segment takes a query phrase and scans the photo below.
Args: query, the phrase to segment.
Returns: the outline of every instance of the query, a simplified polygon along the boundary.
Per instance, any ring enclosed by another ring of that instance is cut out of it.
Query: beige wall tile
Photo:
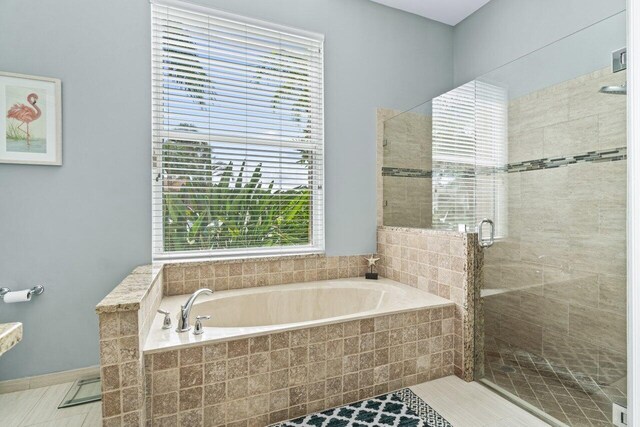
[[[229,261],[215,261],[166,265],[167,272],[164,276],[164,295],[176,295],[191,293],[200,288],[211,288],[215,291],[301,282],[363,276],[366,271],[366,262],[363,255],[348,257],[327,257],[320,255],[309,255],[311,256],[278,257],[261,260],[248,259]]]
[[[181,420],[217,420],[228,425],[261,425],[257,423],[287,418],[372,396],[404,384],[415,384],[418,380],[418,372],[434,378],[453,372],[453,358],[441,344],[446,340],[453,343],[452,324],[453,310],[446,310],[448,328],[444,328],[443,309],[429,309],[416,312],[340,323],[324,327],[306,329],[230,342],[226,345],[203,345],[177,351],[159,352],[147,358],[154,368],[146,370],[148,411],[148,421],[160,423],[175,415]],[[418,342],[419,328],[431,339],[438,340],[439,345],[428,345],[426,341]],[[402,344],[391,349],[391,345],[398,342]],[[112,408],[110,414],[116,415],[116,408]]]

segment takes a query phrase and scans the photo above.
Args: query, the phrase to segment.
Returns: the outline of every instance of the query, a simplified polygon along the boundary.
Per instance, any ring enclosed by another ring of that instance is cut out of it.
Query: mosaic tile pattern
[[[454,306],[427,309],[286,332],[220,343],[206,344],[145,355],[146,397],[146,412],[153,425],[221,426],[226,425],[262,426],[378,395],[433,379],[452,374],[454,357]]]
[[[624,386],[618,387],[599,383],[589,376],[568,369],[564,366],[553,363],[549,360],[530,353],[494,338],[487,338],[487,345],[485,349],[485,378],[557,419],[571,426],[611,426],[611,402],[626,403]]]
[[[502,172],[515,173],[547,169],[551,169],[585,162],[607,162],[625,160],[627,159],[627,147],[618,147],[620,148],[607,149],[596,151],[589,151],[585,153],[551,158],[542,158],[523,161],[515,163],[509,163],[505,167],[497,168],[472,168],[461,170],[459,164],[452,164],[452,166],[450,174],[473,175],[477,173],[482,174],[493,174]],[[433,171],[429,170],[391,167],[382,167],[382,176],[389,176],[411,178],[433,178]]]
[[[613,149],[608,149],[597,151],[592,151],[582,154],[572,155],[553,158],[545,158],[508,164],[507,170],[510,173],[522,172],[545,169],[549,169],[585,162],[601,162],[627,160],[627,147],[620,147]]]
[[[252,258],[246,259],[183,263],[172,263],[164,265],[164,292],[166,296],[187,294],[192,293],[201,288],[209,288],[215,291],[275,285],[364,276],[368,265],[364,257],[368,255],[327,257],[323,255],[294,256],[288,257],[272,257],[261,259]]]
[[[382,175],[385,176],[408,177],[413,178],[432,178],[432,171],[428,170],[418,169],[405,168],[389,167],[382,167]]]

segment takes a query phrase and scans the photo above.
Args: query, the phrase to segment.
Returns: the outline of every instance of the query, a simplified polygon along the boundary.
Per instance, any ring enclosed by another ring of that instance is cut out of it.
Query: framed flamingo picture
[[[62,165],[61,112],[61,81],[58,79],[0,72],[0,110],[3,114],[0,118],[0,163],[10,163],[44,165]]]

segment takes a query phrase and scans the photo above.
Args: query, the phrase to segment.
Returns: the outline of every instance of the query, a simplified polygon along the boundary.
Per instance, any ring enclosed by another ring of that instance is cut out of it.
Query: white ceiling
[[[491,0],[372,0],[372,1],[415,14],[450,25],[455,25],[489,2]]]

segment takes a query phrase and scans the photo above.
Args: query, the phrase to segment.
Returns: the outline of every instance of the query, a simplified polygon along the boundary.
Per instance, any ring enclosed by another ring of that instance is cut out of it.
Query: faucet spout
[[[181,306],[180,316],[176,330],[178,332],[188,332],[191,328],[189,321],[190,312],[195,301],[197,297],[203,294],[213,294],[212,290],[206,288],[202,288],[193,293],[188,299],[185,304],[186,305]]]

